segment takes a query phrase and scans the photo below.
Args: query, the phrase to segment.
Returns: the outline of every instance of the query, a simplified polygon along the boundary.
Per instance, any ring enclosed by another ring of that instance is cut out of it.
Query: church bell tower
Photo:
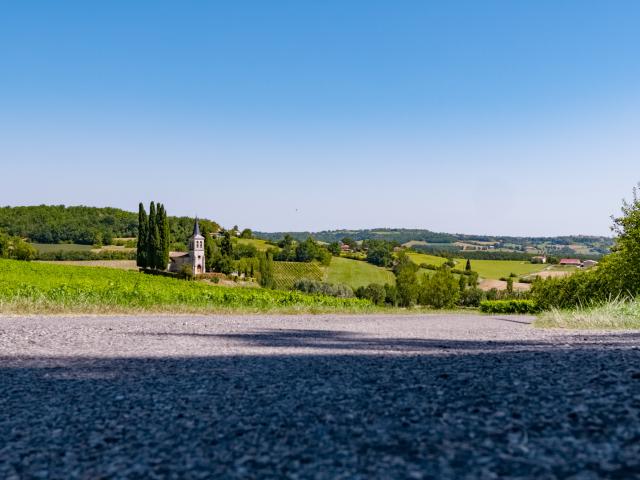
[[[205,238],[201,235],[199,225],[198,218],[195,219],[193,234],[189,241],[189,253],[194,275],[205,273],[205,257],[204,244]]]

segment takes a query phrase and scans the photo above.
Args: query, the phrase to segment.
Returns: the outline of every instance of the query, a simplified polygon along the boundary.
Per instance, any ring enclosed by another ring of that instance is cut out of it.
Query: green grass
[[[471,263],[472,269],[478,273],[480,277],[488,279],[499,279],[502,277],[508,277],[512,272],[519,277],[544,270],[549,265],[539,264],[533,264],[529,262],[514,260],[473,260],[472,258]],[[422,263],[432,264],[439,266],[445,263],[446,258],[421,253],[407,252],[410,259],[418,265]],[[454,260],[458,269],[464,269],[466,265],[466,259],[459,258]]]
[[[640,299],[633,301],[614,300],[603,305],[577,308],[572,310],[559,310],[555,309],[541,315],[535,322],[535,326],[545,328],[590,329],[640,329]]]
[[[251,245],[255,246],[258,251],[266,251],[270,248],[277,248],[272,245],[268,244],[265,240],[257,239],[245,239],[239,238],[238,241],[239,244],[247,245]]]
[[[50,244],[32,243],[33,247],[40,253],[54,252],[65,251],[89,251],[93,248],[91,245],[71,244]]]
[[[277,261],[272,263],[274,264],[273,270],[276,289],[291,289],[296,281],[305,278],[305,279],[322,281],[324,276],[324,270],[316,263],[290,262],[283,262]]]
[[[369,302],[356,299],[343,299],[292,292],[216,286],[201,282],[192,282],[115,269],[94,267],[81,267],[9,260],[0,260],[0,312],[5,313],[120,313],[153,312],[183,313],[196,312],[205,313],[228,312],[273,312],[284,313],[360,312],[376,310]]]
[[[383,268],[361,261],[337,257],[333,257],[327,270],[326,281],[336,284],[345,284],[355,289],[361,286],[366,286],[372,283],[384,284],[386,283],[395,284],[395,278],[392,272]]]

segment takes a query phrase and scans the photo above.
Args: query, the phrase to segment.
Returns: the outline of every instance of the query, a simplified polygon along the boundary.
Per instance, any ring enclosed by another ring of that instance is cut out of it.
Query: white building
[[[194,224],[193,234],[189,240],[189,252],[171,252],[168,268],[169,272],[180,272],[184,265],[190,265],[194,275],[205,273],[205,257],[204,246],[205,238],[200,234],[199,223],[197,217]]]

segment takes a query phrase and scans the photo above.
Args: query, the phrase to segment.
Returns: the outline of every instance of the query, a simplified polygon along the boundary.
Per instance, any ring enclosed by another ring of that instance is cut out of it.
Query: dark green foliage
[[[329,265],[331,260],[332,255],[327,249],[316,242],[313,238],[309,237],[303,241],[296,244],[291,236],[286,236],[278,245],[282,249],[274,254],[274,260],[278,261],[301,262],[308,262],[317,261],[324,265]]]
[[[159,204],[158,215],[158,225],[160,236],[160,240],[159,263],[158,268],[162,269],[166,269],[169,263],[170,248],[171,242],[170,226],[167,214],[163,204]]]
[[[465,267],[465,271],[471,271],[472,269],[470,259],[467,259]]]
[[[109,237],[116,238],[129,238],[138,236],[138,227],[139,219],[137,214],[113,208],[103,208],[80,206],[43,206],[11,207],[0,207],[0,228],[6,231],[10,235],[26,238],[35,243],[73,243],[87,245],[95,245],[99,239],[104,244],[108,244]],[[185,217],[170,217],[169,220],[172,237],[180,241],[186,240],[191,234],[193,227],[193,218]],[[217,223],[207,220],[200,220],[201,226],[206,222],[212,227],[212,231],[217,231],[219,227]]]
[[[480,303],[480,309],[482,312],[489,313],[508,314],[512,313],[523,314],[533,314],[537,313],[541,310],[534,300],[485,300]]]
[[[386,284],[384,285],[385,291],[385,303],[394,307],[398,305],[398,297],[396,285]]]
[[[341,298],[352,298],[355,296],[353,291],[348,285],[336,285],[315,280],[301,279],[294,283],[294,290],[312,294],[319,294]]]
[[[419,290],[416,276],[417,266],[411,261],[406,262],[402,260],[402,255],[401,253],[398,263],[394,268],[394,272],[396,276],[397,301],[400,306],[407,307],[413,306],[417,302]]]
[[[230,258],[233,257],[233,252],[234,246],[232,240],[232,232],[229,230],[224,230],[222,238],[220,244],[220,252],[222,256],[225,256]]]
[[[367,249],[366,261],[372,264],[383,267],[388,267],[392,265],[393,261],[393,252],[394,244],[383,240],[371,240],[364,243],[363,247]]]
[[[460,296],[460,290],[458,282],[453,274],[446,268],[442,268],[433,275],[429,276],[425,275],[419,289],[419,304],[429,306],[435,308],[453,308],[457,303]]]
[[[327,247],[328,251],[333,255],[335,256],[339,256],[341,252],[341,248],[339,243],[337,242],[331,242]]]
[[[10,258],[12,259],[28,261],[36,259],[38,254],[37,250],[30,244],[26,242],[21,238],[7,235],[0,231],[0,258]]]
[[[479,303],[486,297],[483,291],[477,287],[471,287],[466,289],[460,293],[460,297],[459,302],[460,306],[467,307],[477,307],[481,304]]]
[[[356,297],[370,300],[373,304],[381,306],[385,304],[387,293],[385,286],[376,283],[372,283],[365,287],[359,287],[356,292]]]
[[[253,238],[253,233],[251,229],[247,228],[245,228],[240,235],[240,238],[246,239],[250,239]]]

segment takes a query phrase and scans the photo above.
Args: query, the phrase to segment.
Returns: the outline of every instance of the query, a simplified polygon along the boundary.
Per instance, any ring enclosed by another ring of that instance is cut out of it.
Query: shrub
[[[539,312],[540,309],[536,302],[532,300],[485,300],[480,303],[480,310],[485,313],[493,313],[506,314],[510,313],[527,314],[533,314]]]
[[[370,300],[370,301],[376,305],[384,305],[386,298],[386,293],[385,286],[376,283],[372,283],[365,287],[360,287],[355,291],[356,297]]]
[[[318,294],[341,298],[352,298],[355,296],[353,291],[348,285],[337,285],[315,280],[301,279],[294,283],[294,289],[305,293]]]
[[[430,277],[425,275],[420,286],[419,291],[418,300],[421,305],[428,305],[437,308],[450,308],[456,305],[459,299],[460,291],[458,282],[448,269],[441,269]]]
[[[484,292],[479,288],[475,287],[471,287],[466,289],[460,293],[460,298],[459,302],[461,306],[470,307],[478,307],[485,296]]]

